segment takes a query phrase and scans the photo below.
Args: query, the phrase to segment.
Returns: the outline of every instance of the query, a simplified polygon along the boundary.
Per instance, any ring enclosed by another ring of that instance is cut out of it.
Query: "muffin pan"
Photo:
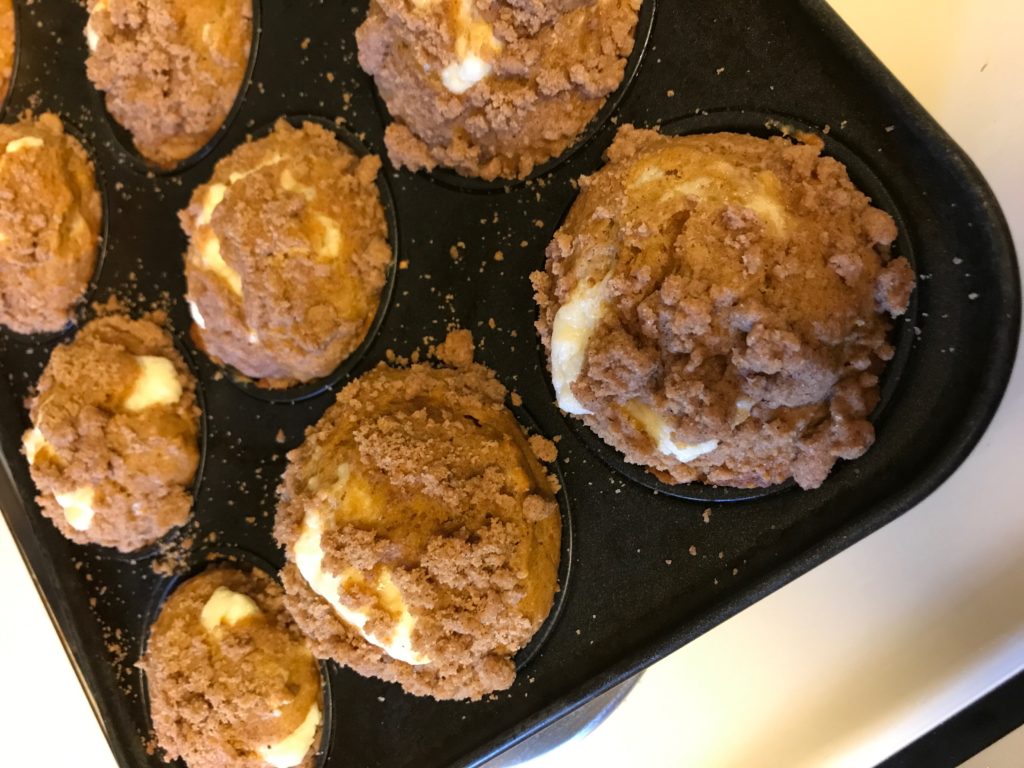
[[[510,690],[476,703],[442,703],[406,695],[398,688],[327,664],[334,718],[323,766],[473,766],[519,742],[895,518],[935,489],[966,457],[993,416],[1010,374],[1020,323],[1019,275],[1006,225],[991,192],[969,160],[820,0],[647,1],[651,36],[639,28],[636,75],[572,154],[526,183],[497,185],[485,195],[447,175],[384,171],[392,192],[398,259],[393,294],[362,354],[338,385],[394,354],[407,356],[456,325],[473,330],[480,360],[520,395],[539,432],[559,439],[559,464],[575,527],[559,609]],[[601,450],[556,409],[533,324],[536,314],[528,274],[543,265],[545,247],[574,197],[573,180],[597,168],[618,124],[665,125],[671,130],[765,129],[763,116],[780,116],[825,135],[856,181],[901,222],[901,252],[913,255],[919,276],[915,312],[894,330],[902,354],[886,381],[886,403],[874,416],[879,439],[863,459],[838,465],[822,488],[808,493],[784,486],[765,493],[658,488]],[[186,243],[175,216],[221,156],[281,115],[317,115],[334,122],[379,154],[386,119],[371,82],[358,68],[353,34],[367,7],[314,0],[262,0],[251,76],[235,113],[211,147],[173,173],[148,173],[115,133],[85,77],[84,9],[72,0],[16,4],[19,53],[6,121],[27,108],[55,111],[79,131],[98,165],[106,196],[106,253],[94,299],[115,295],[136,308],[166,307],[181,344],[191,348],[182,261]],[[0,504],[121,766],[155,766],[137,661],[153,607],[171,581],[159,554],[129,559],[68,542],[39,514],[19,439],[28,422],[23,403],[55,344],[64,337],[31,338],[0,331]],[[195,352],[207,428],[205,462],[193,523],[176,538],[184,570],[206,551],[246,552],[276,568],[283,560],[271,537],[276,487],[286,456],[333,400],[330,390],[278,403],[255,397]]]

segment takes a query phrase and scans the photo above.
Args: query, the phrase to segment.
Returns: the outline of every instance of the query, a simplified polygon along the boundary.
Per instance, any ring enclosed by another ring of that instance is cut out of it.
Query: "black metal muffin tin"
[[[525,183],[479,185],[443,172],[413,175],[385,164],[401,261],[380,327],[335,388],[394,353],[405,356],[455,325],[473,330],[480,359],[521,396],[539,431],[559,439],[559,462],[574,526],[560,611],[510,689],[477,703],[440,703],[404,694],[401,689],[328,664],[333,711],[321,763],[332,767],[476,765],[529,736],[890,521],[929,494],[963,461],[988,425],[1008,381],[1020,329],[1020,281],[1008,229],[991,192],[970,161],[821,0],[657,0],[648,0],[632,65],[637,71],[578,147]],[[572,180],[597,168],[618,124],[665,125],[672,130],[764,130],[764,120],[778,118],[818,129],[865,189],[902,224],[900,250],[913,257],[920,278],[913,312],[895,331],[901,355],[885,381],[885,405],[875,414],[878,442],[863,459],[838,465],[822,488],[806,493],[787,486],[749,495],[715,489],[658,487],[596,444],[556,409],[533,324],[536,316],[528,274],[544,265],[543,251],[575,195]],[[342,119],[342,128],[380,155],[386,114],[356,61],[354,34],[367,5],[301,0],[262,0],[250,81],[225,129],[203,154],[171,173],[150,173],[111,123],[84,74],[86,12],[75,0],[16,1],[19,53],[6,121],[27,108],[56,111],[82,137],[96,162],[106,197],[105,257],[91,298],[117,295],[139,309],[165,305],[183,346],[190,347],[181,258],[186,246],[176,215],[219,158],[280,116],[310,115]],[[0,505],[122,766],[160,765],[143,744],[151,735],[135,667],[149,620],[171,577],[154,574],[151,555],[134,559],[68,543],[39,513],[19,438],[28,424],[24,401],[55,345],[72,332],[35,338],[0,331]],[[271,537],[276,486],[288,451],[334,399],[328,391],[278,403],[256,398],[198,353],[192,355],[205,402],[208,436],[194,522],[177,541],[193,544],[187,568],[208,550],[278,566],[283,560]]]

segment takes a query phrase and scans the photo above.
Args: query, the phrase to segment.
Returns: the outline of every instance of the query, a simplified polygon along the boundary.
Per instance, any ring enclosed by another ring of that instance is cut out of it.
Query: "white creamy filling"
[[[206,322],[199,309],[197,304],[189,299],[188,303],[191,316],[196,324],[202,329],[206,330]]]
[[[462,94],[489,75],[493,67],[474,53],[470,53],[460,61],[450,63],[442,70],[441,75],[442,82],[446,89],[455,94]]]
[[[23,445],[28,463],[34,465],[36,458],[41,450],[48,448],[52,450],[52,446],[45,438],[44,434],[36,427],[25,433],[23,439]]]
[[[226,587],[221,586],[216,589],[204,605],[200,615],[200,623],[207,632],[213,632],[222,625],[233,626],[244,619],[262,614],[257,604],[248,596],[234,591]]]
[[[87,531],[91,526],[94,515],[93,505],[95,498],[95,490],[91,487],[83,487],[71,492],[54,494],[54,498],[62,508],[66,520],[73,528],[79,531]]]
[[[552,380],[558,405],[565,412],[576,415],[584,415],[592,413],[582,405],[572,392],[571,386],[581,374],[589,341],[605,312],[605,293],[608,280],[607,275],[601,282],[590,286],[578,286],[556,314],[552,326],[551,353],[551,364]]]
[[[137,412],[155,405],[173,405],[181,399],[182,388],[177,371],[171,361],[164,357],[147,355],[134,357],[139,366],[139,373],[132,388],[124,401],[124,406],[128,411]]]
[[[688,463],[715,450],[720,443],[716,440],[710,440],[694,445],[677,443],[672,437],[672,430],[670,424],[655,411],[644,403],[633,401],[626,406],[626,410],[642,427],[647,434],[655,443],[659,452],[664,455],[672,457],[684,464]]]
[[[303,723],[286,738],[276,744],[259,748],[259,755],[274,768],[293,768],[301,763],[312,747],[316,732],[322,721],[321,713],[318,705],[314,703],[311,707]]]
[[[441,72],[442,83],[446,89],[455,94],[462,94],[491,74],[493,67],[487,57],[500,52],[503,47],[502,42],[495,37],[493,27],[478,16],[474,3],[470,0],[459,0],[455,9],[454,25],[455,29],[454,60],[445,66]],[[418,7],[423,7],[429,3],[422,0],[413,0]]]
[[[5,154],[14,154],[29,149],[39,148],[45,144],[42,138],[34,136],[26,136],[11,141],[6,144],[5,149]]]
[[[366,611],[349,608],[340,601],[340,591],[349,583],[362,577],[357,570],[338,576],[323,569],[324,553],[321,544],[324,528],[323,516],[319,509],[310,506],[306,511],[300,536],[293,547],[297,568],[312,589],[332,606],[341,619],[358,631],[366,641],[388,653],[392,658],[413,665],[429,664],[430,658],[413,649],[412,634],[416,621],[386,569],[376,586],[380,605],[393,614],[399,613],[390,638],[379,637],[364,628],[370,618]],[[331,491],[344,495],[350,469],[344,464],[339,470],[339,482]]]

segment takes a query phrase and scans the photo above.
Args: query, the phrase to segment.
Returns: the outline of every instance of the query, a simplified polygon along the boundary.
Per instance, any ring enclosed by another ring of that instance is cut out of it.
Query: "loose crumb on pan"
[[[520,426],[504,405],[507,392],[489,369],[465,361],[467,334],[451,334],[441,349],[463,365],[456,369],[419,364],[403,370],[381,365],[347,385],[321,420],[307,431],[305,443],[291,453],[280,490],[274,535],[285,550],[287,563],[282,573],[289,608],[321,657],[332,658],[362,674],[397,682],[410,693],[444,699],[476,699],[511,685],[515,675],[514,653],[527,644],[549,613],[557,587],[561,521],[555,496],[557,482],[543,469]],[[359,612],[366,620],[362,629],[341,618],[336,607],[310,586],[309,535],[314,528],[322,531],[319,567],[341,580],[338,599],[347,610]],[[397,639],[404,612],[414,623],[403,644]],[[392,593],[384,603],[373,596]]]
[[[803,489],[820,486],[838,458],[857,459],[874,443],[874,429],[868,417],[879,400],[879,376],[895,352],[888,340],[890,320],[906,312],[916,279],[907,259],[890,255],[898,233],[893,219],[853,186],[842,163],[821,155],[824,143],[816,137],[760,139],[736,133],[675,137],[624,125],[607,153],[608,165],[580,182],[581,194],[548,248],[546,270],[532,275],[540,316],[537,326],[551,359],[558,323],[562,326],[558,365],[551,368],[560,402],[627,458],[669,483],[699,482],[747,488],[778,484],[792,476]],[[569,349],[576,349],[575,369],[563,361]]]

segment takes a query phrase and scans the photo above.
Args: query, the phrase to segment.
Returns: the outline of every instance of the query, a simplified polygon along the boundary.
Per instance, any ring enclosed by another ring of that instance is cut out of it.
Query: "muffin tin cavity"
[[[246,69],[230,110],[211,138],[193,154],[170,167],[163,167],[146,158],[136,149],[131,132],[119,123],[108,111],[106,105],[106,94],[98,89],[83,76],[84,82],[83,87],[88,89],[91,100],[91,108],[97,114],[103,116],[102,127],[105,141],[111,141],[118,147],[123,161],[139,174],[163,177],[174,177],[187,171],[208,157],[230,131],[247,98],[257,60],[261,34],[261,0],[251,0],[252,13],[251,22],[251,42]],[[87,56],[88,50],[83,27],[81,45]]]
[[[633,49],[627,59],[621,84],[609,95],[601,108],[570,145],[559,155],[537,166],[526,179],[516,179],[500,178],[490,181],[464,176],[440,165],[432,171],[424,174],[443,187],[462,192],[497,193],[521,187],[529,182],[547,176],[570,160],[597,136],[610,120],[629,91],[646,57],[652,30],[655,20],[657,0],[644,0],[639,11]],[[385,104],[374,89],[378,109],[385,126],[392,120]]]
[[[72,316],[62,329],[43,333],[21,334],[12,331],[4,326],[0,326],[0,336],[5,336],[20,344],[39,345],[46,345],[62,339],[74,329],[80,327],[95,314],[90,305],[97,298],[103,275],[103,270],[107,253],[110,212],[110,205],[106,172],[94,145],[82,128],[61,115],[64,132],[79,142],[91,162],[100,199],[100,221],[95,264],[92,275],[81,297],[72,310]]]
[[[241,548],[226,545],[196,548],[190,552],[187,563],[179,567],[174,575],[159,578],[152,588],[136,654],[140,660],[144,655],[149,643],[151,631],[163,607],[176,590],[187,581],[213,567],[227,567],[246,573],[261,572],[279,584],[276,568],[257,555]],[[324,768],[327,764],[334,733],[334,697],[332,693],[332,665],[322,661],[317,661],[320,674],[321,693],[320,708],[322,718],[313,766],[317,768]],[[148,733],[152,733],[152,718],[146,673],[142,669],[135,667],[134,674]]]
[[[327,376],[308,382],[284,388],[272,388],[261,386],[248,377],[229,366],[222,367],[225,376],[245,394],[271,403],[293,403],[313,398],[331,389],[349,375],[373,346],[386,316],[393,297],[399,256],[400,237],[397,212],[386,170],[384,166],[377,177],[376,184],[387,225],[387,237],[392,256],[386,274],[377,309],[363,339],[356,349]],[[284,118],[293,126],[298,128],[305,122],[315,123],[333,133],[339,142],[351,149],[359,158],[371,153],[358,138],[338,121],[315,115],[289,115]],[[272,132],[275,120],[252,134],[254,140],[264,137]]]
[[[817,128],[798,118],[747,110],[723,110],[700,115],[673,119],[659,126],[662,133],[675,136],[724,132],[748,134],[758,137],[812,135],[820,138],[826,143],[822,154],[836,159],[844,164],[854,185],[871,199],[873,205],[892,216],[898,228],[898,238],[891,250],[892,257],[905,256],[918,275],[912,244],[914,237],[891,195],[867,162],[828,130]],[[621,453],[598,436],[578,418],[562,414],[576,436],[610,469],[636,483],[660,494],[700,503],[718,503],[752,501],[799,489],[793,480],[762,488],[745,489],[694,483],[672,485],[662,482],[640,465],[626,462]],[[869,416],[876,428],[876,442],[885,439],[885,412],[896,391],[902,372],[911,353],[917,321],[917,290],[914,291],[906,314],[891,321],[890,343],[896,348],[895,356],[886,366],[880,382],[880,401]],[[547,367],[547,356],[541,348],[542,363]],[[855,466],[863,457],[852,462]],[[832,472],[840,471],[838,464]]]

